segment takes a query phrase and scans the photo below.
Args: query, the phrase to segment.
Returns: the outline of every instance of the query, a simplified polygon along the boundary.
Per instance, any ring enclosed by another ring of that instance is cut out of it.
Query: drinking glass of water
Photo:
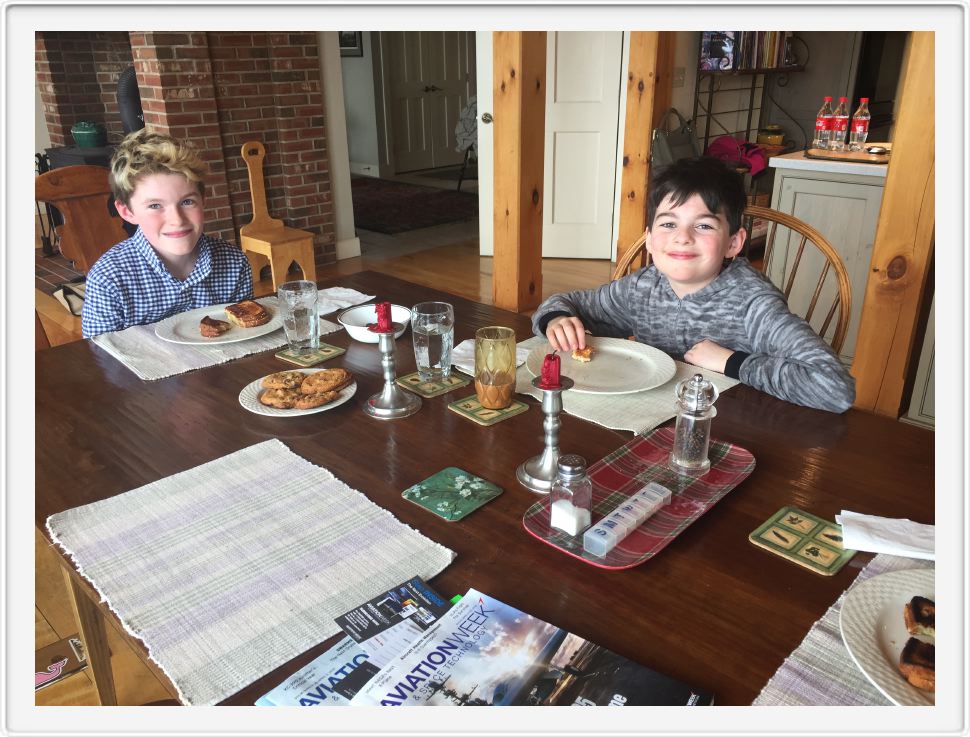
[[[311,281],[301,280],[283,283],[278,290],[278,302],[289,347],[295,354],[303,356],[319,350],[319,318],[317,314],[317,299],[318,293],[316,284]]]
[[[417,369],[421,380],[425,382],[446,380],[450,377],[454,334],[454,312],[451,304],[442,302],[423,302],[412,307],[411,325]]]

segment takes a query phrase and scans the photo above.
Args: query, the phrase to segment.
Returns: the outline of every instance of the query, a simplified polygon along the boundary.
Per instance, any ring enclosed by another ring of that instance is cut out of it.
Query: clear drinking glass
[[[508,327],[490,326],[477,330],[475,340],[475,385],[477,399],[482,406],[489,409],[503,409],[511,405],[516,381],[516,338],[515,331]]]
[[[411,314],[411,326],[417,370],[422,381],[443,381],[450,377],[452,361],[452,352],[454,337],[454,312],[451,304],[442,302],[424,302],[413,306]]]
[[[278,290],[278,303],[289,348],[298,355],[306,355],[319,350],[319,318],[317,312],[317,303],[318,293],[316,284],[311,281],[301,280],[283,283]]]

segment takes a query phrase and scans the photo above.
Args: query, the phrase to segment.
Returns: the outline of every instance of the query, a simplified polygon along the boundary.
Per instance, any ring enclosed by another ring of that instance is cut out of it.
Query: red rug
[[[358,228],[388,234],[392,234],[475,218],[478,214],[478,199],[477,194],[426,187],[368,177],[354,177],[352,181],[352,195],[355,223]]]

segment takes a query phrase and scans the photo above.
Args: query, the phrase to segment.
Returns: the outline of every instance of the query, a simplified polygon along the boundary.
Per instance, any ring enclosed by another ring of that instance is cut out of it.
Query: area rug
[[[354,177],[352,181],[352,194],[355,223],[358,228],[386,234],[392,234],[475,218],[478,214],[478,196],[472,193],[438,189],[368,177]]]

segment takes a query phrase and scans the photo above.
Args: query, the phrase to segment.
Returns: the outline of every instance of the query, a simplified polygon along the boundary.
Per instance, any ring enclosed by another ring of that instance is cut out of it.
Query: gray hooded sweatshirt
[[[673,291],[667,279],[653,265],[598,288],[554,295],[542,303],[532,317],[534,333],[544,335],[548,321],[559,315],[579,316],[587,330],[597,336],[633,338],[682,360],[684,353],[705,338],[735,352],[727,363],[726,374],[771,395],[801,405],[834,412],[845,412],[855,399],[855,382],[833,351],[804,320],[789,311],[783,294],[745,259],[736,257],[709,285],[681,299]]]

